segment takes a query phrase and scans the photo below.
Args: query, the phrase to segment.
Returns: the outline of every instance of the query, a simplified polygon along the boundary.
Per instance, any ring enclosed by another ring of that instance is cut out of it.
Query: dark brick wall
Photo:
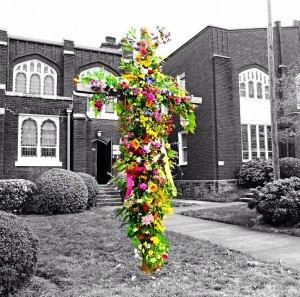
[[[216,158],[215,139],[214,135],[215,125],[213,118],[214,105],[213,78],[212,47],[212,31],[210,27],[203,30],[203,31],[184,46],[173,53],[166,62],[163,68],[164,72],[173,76],[179,75],[185,71],[186,87],[189,92],[195,96],[203,98],[203,102],[195,111],[197,126],[194,134],[187,135],[188,155],[188,166],[182,166],[183,178],[191,180],[204,179],[217,179],[216,162]],[[178,141],[177,133],[183,130],[177,121],[177,127],[170,137],[170,142]],[[177,178],[180,179],[180,174],[177,170]]]
[[[56,100],[54,106],[52,100],[37,98],[17,97],[7,96],[4,131],[5,131],[4,138],[4,178],[25,178],[28,174],[28,179],[35,180],[41,173],[50,168],[42,167],[15,167],[15,161],[17,161],[18,149],[18,120],[19,114],[32,114],[33,116],[38,114],[47,115],[54,115],[59,116],[59,121],[60,131],[59,129],[60,142],[59,153],[62,164],[62,168],[66,168],[66,150],[67,128],[67,123],[65,110],[69,105],[71,101],[63,100]]]
[[[73,113],[83,115],[83,119],[72,119],[71,130],[71,170],[87,172],[92,173],[93,161],[91,147],[91,141],[95,136],[97,130],[101,130],[112,138],[114,143],[118,143],[119,139],[115,121],[103,120],[88,120],[85,116],[87,108],[87,98],[79,97],[74,95],[74,100],[62,100],[44,99],[37,97],[31,97],[5,96],[5,91],[0,90],[0,107],[6,107],[5,115],[0,115],[0,178],[25,178],[34,180],[44,172],[53,167],[16,167],[18,144],[18,124],[19,114],[43,114],[59,116],[60,126],[60,159],[63,168],[67,168],[67,120],[66,109],[73,106]],[[74,88],[73,79],[76,74],[91,67],[102,66],[118,76],[121,54],[95,49],[76,47],[71,39],[60,42],[49,42],[20,39],[13,37],[7,38],[7,31],[0,30],[0,41],[8,41],[8,46],[0,45],[0,84],[7,84],[7,91],[12,91],[13,81],[13,69],[16,64],[32,59],[38,59],[48,64],[57,71],[57,95],[72,98]]]
[[[203,102],[196,111],[197,125],[195,135],[188,135],[188,165],[182,167],[183,179],[187,180],[232,179],[236,177],[236,173],[242,163],[240,125],[240,111],[238,74],[244,70],[255,67],[265,72],[268,72],[267,29],[248,29],[228,30],[212,27],[207,27],[172,54],[166,61],[163,71],[174,76],[186,72],[186,86],[188,91],[195,96],[203,97]],[[275,71],[278,78],[280,74],[279,65],[283,64],[287,66],[298,58],[300,54],[299,21],[292,27],[282,27],[277,22],[274,31]],[[171,142],[177,140],[177,132],[181,130],[178,126],[170,138]],[[224,166],[218,166],[218,161],[224,161]],[[181,178],[177,170],[177,179]],[[296,148],[296,156],[300,154]]]

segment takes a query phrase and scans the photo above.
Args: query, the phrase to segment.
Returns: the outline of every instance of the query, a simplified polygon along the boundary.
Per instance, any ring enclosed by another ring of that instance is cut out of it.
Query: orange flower
[[[136,139],[134,139],[131,143],[131,144],[136,151],[139,147],[140,145],[140,144],[138,140]]]

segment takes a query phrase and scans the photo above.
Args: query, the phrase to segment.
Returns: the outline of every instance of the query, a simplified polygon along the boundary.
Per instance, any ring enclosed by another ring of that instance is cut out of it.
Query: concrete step
[[[103,194],[98,196],[100,200],[103,199],[121,199],[121,197],[119,193],[115,195],[103,195]]]
[[[120,193],[120,191],[108,190],[104,191],[100,190],[100,194],[103,195],[101,194],[106,195],[119,195]]]
[[[102,202],[97,202],[97,206],[118,206],[122,205],[122,202],[121,201],[117,202],[119,201],[110,201],[108,202],[104,201],[100,201]]]
[[[252,198],[246,197],[243,197],[239,198],[239,201],[242,202],[249,202],[255,200]]]

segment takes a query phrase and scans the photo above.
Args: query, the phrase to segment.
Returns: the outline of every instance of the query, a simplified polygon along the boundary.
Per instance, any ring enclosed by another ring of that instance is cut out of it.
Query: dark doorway
[[[112,156],[111,141],[109,141],[106,143],[101,141],[97,141],[97,182],[100,184],[106,184],[111,179],[110,175],[107,174],[108,172],[111,173]]]

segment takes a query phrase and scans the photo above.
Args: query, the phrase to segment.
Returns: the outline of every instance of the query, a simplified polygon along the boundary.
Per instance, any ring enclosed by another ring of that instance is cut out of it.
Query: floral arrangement
[[[126,176],[126,193],[123,205],[120,210],[120,214],[128,224],[127,235],[132,238],[136,254],[142,258],[142,270],[146,273],[152,273],[165,264],[168,258],[169,245],[164,235],[164,221],[172,212],[172,199],[177,193],[171,174],[171,170],[176,152],[171,149],[167,139],[174,126],[173,113],[179,114],[181,118],[181,124],[186,132],[194,132],[195,126],[194,105],[189,102],[187,91],[182,88],[175,79],[162,73],[160,67],[164,58],[155,55],[155,51],[160,44],[164,44],[170,40],[170,34],[164,32],[163,28],[157,28],[156,33],[149,33],[147,29],[143,28],[138,39],[135,29],[131,29],[121,41],[124,50],[133,52],[133,59],[122,59],[120,68],[124,71],[120,79],[107,75],[102,71],[81,79],[81,82],[89,84],[96,92],[91,98],[90,102],[97,114],[105,103],[106,97],[118,92],[119,102],[114,106],[119,118],[119,131],[122,136],[122,143],[119,147],[123,157],[115,163],[115,167]],[[163,105],[167,108],[169,113],[163,111]],[[116,178],[115,182],[121,182],[120,178]]]

